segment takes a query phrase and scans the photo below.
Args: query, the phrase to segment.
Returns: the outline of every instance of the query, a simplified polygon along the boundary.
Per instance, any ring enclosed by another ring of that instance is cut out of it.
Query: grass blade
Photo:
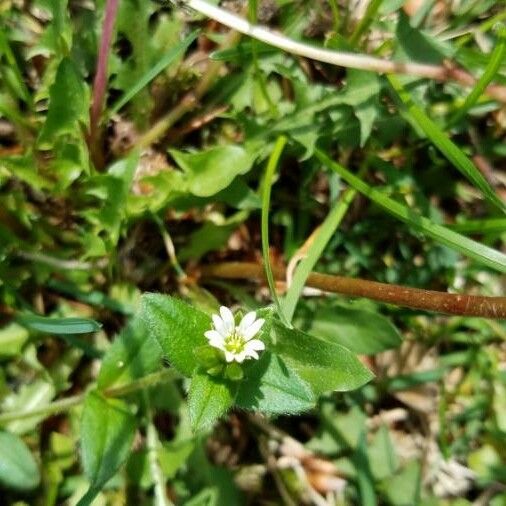
[[[332,160],[318,148],[315,152],[318,159],[325,165],[337,173],[355,189],[366,196],[389,213],[415,229],[420,231],[440,243],[499,272],[506,273],[506,255],[502,253],[459,234],[443,226],[435,224],[415,211],[390,198],[378,190],[370,186],[361,179],[336,162]]]
[[[115,102],[110,109],[109,116],[112,116],[126,104],[158,75],[183,52],[188,48],[191,43],[195,40],[198,34],[199,30],[195,30],[185,38],[185,39],[175,46],[162,58]]]
[[[306,255],[297,268],[291,284],[285,297],[282,302],[282,308],[287,319],[290,323],[293,317],[298,300],[301,294],[307,279],[326,246],[340,224],[356,194],[356,190],[352,188],[348,188],[340,199],[333,207],[317,231],[313,241],[309,247]]]
[[[282,310],[279,299],[276,292],[274,278],[270,261],[269,242],[269,227],[268,220],[269,216],[270,198],[273,178],[277,168],[279,160],[287,141],[286,136],[279,136],[276,142],[267,164],[266,171],[263,183],[262,198],[261,223],[262,251],[264,265],[271,295],[277,307],[279,315],[283,323],[287,323]]]
[[[506,27],[502,24],[498,31],[499,42],[495,47],[490,55],[490,59],[486,67],[484,72],[475,85],[471,92],[466,98],[462,106],[455,113],[449,122],[449,125],[453,125],[460,121],[464,116],[476,103],[487,87],[492,81],[503,62],[506,51]]]
[[[410,95],[403,87],[397,76],[389,75],[388,80],[405,106],[409,122],[419,127],[427,136],[430,140],[451,163],[472,183],[481,191],[491,204],[506,212],[506,204],[495,192],[481,173],[474,165],[461,149],[451,141],[447,135],[442,131],[436,123],[431,120],[419,106],[415,104]]]

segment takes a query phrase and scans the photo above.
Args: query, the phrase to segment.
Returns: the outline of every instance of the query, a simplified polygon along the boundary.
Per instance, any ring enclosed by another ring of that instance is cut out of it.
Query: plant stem
[[[360,21],[356,27],[349,40],[351,46],[355,46],[358,42],[363,34],[369,27],[382,4],[383,0],[371,0],[366,10],[364,17]]]
[[[105,13],[96,70],[93,87],[93,97],[90,112],[90,127],[89,140],[90,150],[95,162],[100,167],[103,163],[103,156],[99,145],[100,137],[100,129],[99,125],[103,107],[107,85],[107,70],[109,53],[112,40],[113,31],[118,9],[119,0],[106,0]]]
[[[148,419],[146,430],[146,445],[150,470],[154,483],[154,506],[173,506],[173,503],[168,499],[165,488],[166,484],[166,480],[164,476],[163,471],[160,466],[158,451],[161,445],[157,430],[152,420],[152,410],[147,392],[144,392],[144,398]]]
[[[262,251],[265,269],[265,273],[269,286],[272,298],[276,304],[280,317],[284,323],[289,324],[284,314],[276,291],[273,274],[270,261],[269,240],[269,225],[268,221],[269,217],[270,198],[273,179],[275,173],[282,153],[287,141],[286,137],[282,135],[278,137],[273,150],[269,158],[266,169],[265,176],[263,182],[262,196],[261,227]]]
[[[308,244],[307,253],[297,267],[292,282],[282,303],[285,315],[288,321],[291,322],[299,299],[307,279],[316,263],[344,217],[357,193],[354,188],[348,188],[343,194],[338,202],[333,206],[328,215],[316,232],[305,242]],[[363,175],[365,169],[363,168],[358,175]]]
[[[289,53],[338,66],[347,67],[381,73],[393,73],[406,74],[423,77],[440,81],[455,81],[464,86],[469,87],[474,86],[476,79],[469,73],[450,64],[443,66],[395,61],[373,57],[366,55],[335,51],[305,44],[276,33],[265,27],[251,24],[246,20],[228,11],[213,5],[204,0],[182,0],[184,4],[220,23],[246,35],[283,50]],[[506,87],[499,85],[489,85],[485,91],[488,95],[501,102],[506,102]]]
[[[26,419],[38,416],[47,416],[52,415],[66,411],[73,407],[83,403],[87,393],[84,393],[55,401],[45,406],[33,410],[27,411],[22,410],[0,413],[0,425],[16,420]],[[145,389],[158,383],[176,378],[178,375],[174,369],[163,369],[161,371],[145,376],[125,385],[105,390],[104,395],[108,397],[120,397]]]
[[[418,309],[453,315],[473,316],[497,319],[506,319],[506,297],[491,297],[449,293],[415,288],[360,279],[337,276],[313,272],[309,275],[306,285],[315,288],[330,292],[356,297],[362,297],[409,308]],[[203,278],[248,279],[265,280],[265,274],[263,266],[255,263],[243,262],[225,262],[202,267],[201,274]],[[275,280],[284,280],[286,275],[284,269],[272,267]]]

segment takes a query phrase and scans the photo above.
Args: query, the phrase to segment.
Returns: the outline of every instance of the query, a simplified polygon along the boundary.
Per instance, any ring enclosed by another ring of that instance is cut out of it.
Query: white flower
[[[246,314],[242,319],[240,323],[236,326],[233,313],[226,307],[222,306],[220,309],[220,316],[216,315],[212,315],[214,329],[205,332],[205,336],[208,340],[210,345],[222,351],[227,362],[235,361],[241,363],[246,359],[259,359],[258,352],[265,349],[264,343],[258,339],[253,339],[259,332],[265,321],[264,319],[256,319],[256,313],[253,311]]]

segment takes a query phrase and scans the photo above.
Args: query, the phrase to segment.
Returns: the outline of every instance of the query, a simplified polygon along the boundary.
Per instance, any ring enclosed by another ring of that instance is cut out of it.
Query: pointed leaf
[[[193,350],[208,343],[203,333],[211,328],[211,318],[207,315],[186,303],[178,299],[163,294],[145,294],[142,296],[139,316],[146,324],[150,334],[157,340],[165,356],[176,369],[184,375],[190,377],[198,365]]]
[[[188,404],[191,423],[194,431],[199,431],[212,426],[217,419],[226,413],[233,403],[237,386],[234,382],[228,382],[199,371],[195,373],[192,379],[188,399]]]
[[[85,82],[73,63],[69,58],[64,58],[59,65],[54,84],[50,87],[49,108],[46,121],[40,134],[39,142],[44,145],[51,142],[57,135],[79,133],[79,123],[86,123],[88,116],[88,94]]]
[[[161,365],[162,354],[160,346],[154,339],[150,337],[144,321],[139,318],[134,318],[121,332],[116,338],[104,357],[97,382],[99,389],[109,388],[113,384],[117,386],[131,381],[156,371]]]
[[[272,350],[280,355],[289,367],[293,367],[302,378],[310,384],[313,390],[317,395],[330,390],[344,391],[351,390],[358,388],[370,380],[374,376],[358,359],[352,352],[342,346],[322,340],[296,329],[290,329],[275,321],[274,326],[277,338]]]
[[[79,506],[89,505],[110,478],[114,476],[127,457],[132,443],[135,430],[135,419],[124,402],[116,399],[107,399],[96,392],[91,392],[87,395],[84,405],[81,426],[81,452],[83,465],[85,473],[90,482],[90,488],[80,502]]]
[[[361,309],[350,308],[334,304],[333,307],[317,308],[310,321],[307,332],[315,336],[341,345],[358,354],[375,354],[385,350],[398,347],[401,343],[402,339],[398,331],[388,319],[377,313]]]
[[[17,316],[17,320],[24,326],[32,330],[47,333],[60,335],[71,334],[80,334],[94,332],[100,330],[101,324],[93,320],[84,318],[76,318],[72,317],[68,318],[59,318],[47,317],[31,314],[21,314]]]
[[[267,413],[296,413],[310,409],[314,406],[315,402],[314,394],[308,384],[300,378],[297,373],[286,365],[280,357],[266,351],[262,353],[262,357],[247,370],[247,377],[240,385],[235,405],[245,409],[261,411]]]

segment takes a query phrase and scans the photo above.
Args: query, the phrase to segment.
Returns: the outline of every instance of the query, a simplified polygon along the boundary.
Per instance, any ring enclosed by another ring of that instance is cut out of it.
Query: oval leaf
[[[198,346],[207,344],[207,340],[204,335],[204,331],[211,329],[211,320],[209,316],[180,300],[166,295],[158,294],[146,294],[142,296],[140,310],[140,318],[145,322],[150,333],[158,342],[168,360],[179,372],[188,377],[192,375],[197,366],[194,351]]]
[[[113,477],[128,455],[135,431],[135,419],[127,409],[127,404],[117,399],[107,399],[96,392],[91,392],[87,395],[84,405],[81,426],[81,453],[84,470],[90,482],[90,488],[78,505],[83,506],[90,504],[109,479]]]
[[[296,329],[290,329],[275,321],[274,326],[277,338],[272,349],[281,356],[288,366],[293,367],[302,378],[310,384],[316,395],[332,390],[346,391],[358,388],[370,380],[373,376],[372,372],[364,366],[352,352],[340,345],[323,340]]]
[[[104,357],[97,382],[100,390],[114,385],[124,384],[153,372],[160,368],[162,355],[160,347],[157,342],[149,337],[149,333],[143,320],[139,318],[134,318],[121,332],[116,338]]]
[[[193,430],[199,431],[209,427],[231,407],[235,396],[236,384],[212,377],[205,373],[201,372],[197,372],[192,379],[188,399],[188,403],[190,418]]]
[[[309,385],[301,379],[297,373],[286,365],[280,357],[268,352],[264,352],[261,358],[247,370],[247,378],[241,383],[236,400],[236,405],[245,409],[261,411],[267,413],[275,413],[292,414],[311,409],[315,403],[315,397]]]
[[[195,195],[201,197],[207,197],[213,195],[226,188],[230,185],[236,176],[247,173],[251,168],[256,156],[242,147],[234,145],[213,147],[204,151],[192,153],[186,153],[175,150],[169,151],[177,163],[187,174],[190,192]]]
[[[0,431],[0,484],[6,487],[21,490],[30,490],[36,488],[40,481],[40,473],[35,459],[22,439],[8,432]]]
[[[386,318],[379,314],[367,310],[351,308],[337,305],[317,309],[305,330],[309,333],[327,341],[339,344],[358,354],[372,355],[390,349],[398,347],[402,341],[401,335],[392,323]]]

